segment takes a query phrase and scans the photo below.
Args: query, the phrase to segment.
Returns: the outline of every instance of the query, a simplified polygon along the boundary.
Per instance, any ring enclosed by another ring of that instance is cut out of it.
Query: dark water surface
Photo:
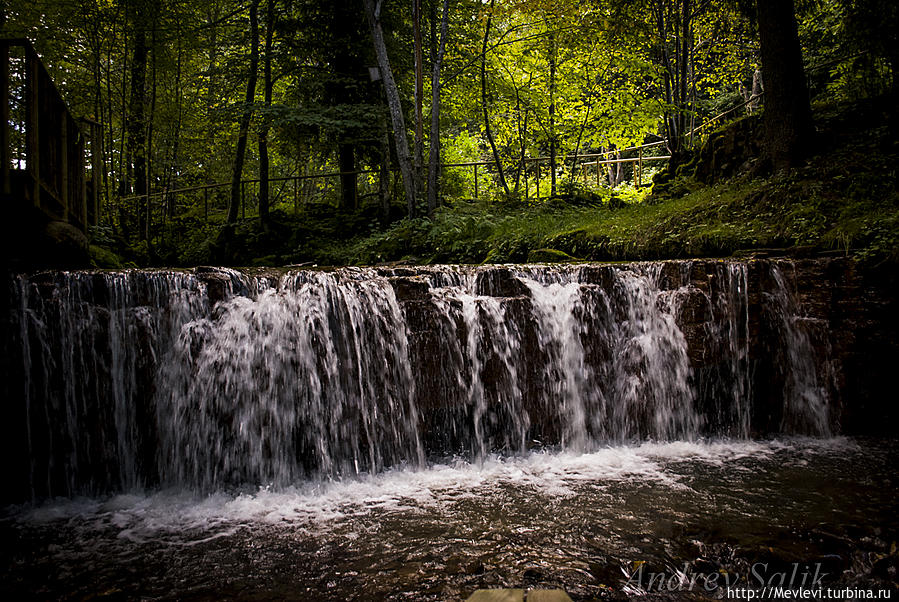
[[[395,470],[356,481],[300,483],[293,488],[195,496],[182,491],[124,495],[103,499],[62,500],[37,507],[6,508],[0,525],[3,547],[0,577],[2,599],[147,599],[458,600],[484,587],[563,587],[575,599],[617,599],[657,592],[658,586],[625,576],[642,567],[645,575],[664,572],[669,582],[717,573],[742,585],[755,583],[752,568],[766,576],[817,568],[827,574],[823,584],[891,588],[896,598],[899,472],[899,446],[896,441],[839,439],[717,442],[677,442],[603,448],[588,454],[549,452],[510,458],[491,458],[478,466],[463,462],[431,465],[427,470]],[[722,598],[724,589],[707,592],[698,584],[694,593]]]

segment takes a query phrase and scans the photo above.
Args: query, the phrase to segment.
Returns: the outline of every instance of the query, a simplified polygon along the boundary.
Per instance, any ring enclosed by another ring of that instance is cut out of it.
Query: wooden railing
[[[51,219],[65,221],[82,229],[97,222],[99,211],[100,150],[91,148],[92,168],[88,177],[86,159],[87,137],[83,134],[81,125],[71,113],[32,45],[27,39],[0,39],[0,154],[0,194],[23,207],[29,205],[42,212]],[[88,122],[91,134],[90,140],[98,144],[101,139],[99,124]]]
[[[222,182],[166,189],[143,195],[124,196],[118,199],[121,210],[131,205],[144,215],[145,236],[149,236],[151,221],[157,227],[183,214],[185,207],[195,207],[193,215],[201,215],[204,221],[222,219],[225,213],[232,183]],[[575,169],[582,170],[586,181],[588,167],[596,167],[597,186],[601,178],[600,166],[612,164],[634,164],[633,179],[636,184],[641,185],[644,164],[651,161],[668,161],[668,155],[648,155],[643,152],[647,149],[664,145],[664,140],[648,144],[599,153],[556,156],[557,165],[575,165]],[[272,189],[272,206],[285,203],[292,206],[295,211],[308,200],[310,193],[306,189],[309,184],[321,193],[321,182],[335,181],[341,176],[351,175],[358,176],[380,173],[376,168],[346,172],[337,171],[269,178]],[[526,170],[534,174],[535,189],[529,188],[529,178],[525,176],[522,190],[525,200],[539,200],[550,195],[547,184],[541,189],[541,165],[549,170],[550,156],[525,157]],[[469,162],[440,164],[442,170],[472,168],[471,198],[478,199],[484,191],[480,177],[490,172],[496,161],[487,160]],[[240,217],[253,216],[260,179],[240,180]],[[608,156],[622,153],[637,153],[637,157],[603,159]],[[391,177],[399,175],[394,167]],[[360,197],[371,196],[377,192],[371,192]]]

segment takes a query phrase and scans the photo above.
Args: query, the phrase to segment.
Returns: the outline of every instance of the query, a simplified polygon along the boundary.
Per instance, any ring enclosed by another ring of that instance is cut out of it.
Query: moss
[[[540,249],[535,249],[528,254],[527,261],[530,263],[564,263],[578,260],[565,252],[549,248],[542,248]]]
[[[122,258],[112,251],[103,247],[96,245],[90,245],[89,249],[90,253],[91,263],[94,267],[104,269],[119,269],[123,268],[123,262]]]

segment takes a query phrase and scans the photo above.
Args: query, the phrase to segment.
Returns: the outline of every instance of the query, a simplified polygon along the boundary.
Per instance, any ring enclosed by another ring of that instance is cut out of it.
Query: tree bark
[[[554,33],[549,36],[550,51],[549,59],[549,128],[551,187],[551,196],[555,196],[557,192],[557,160],[556,156],[557,150],[555,120],[555,100],[557,51],[555,34]]]
[[[776,171],[785,171],[799,164],[805,156],[812,129],[810,108],[795,17],[793,0],[757,0],[760,45],[765,91],[764,129],[766,153]]]
[[[380,73],[387,100],[396,146],[397,156],[407,202],[408,213],[410,217],[415,216],[415,202],[417,198],[419,186],[413,167],[406,132],[405,121],[398,89],[395,82],[390,65],[379,16],[380,2],[375,6],[374,0],[364,0],[366,15],[370,27],[370,31],[379,66]]]
[[[389,182],[391,175],[389,134],[386,126],[381,141],[381,153],[379,171],[379,194],[380,206],[383,223],[386,224],[389,218],[391,200],[390,195]]]
[[[437,209],[439,196],[438,183],[438,172],[440,160],[440,133],[439,129],[441,93],[440,71],[445,52],[447,29],[448,7],[448,0],[443,0],[440,33],[439,47],[432,66],[432,93],[428,182],[428,211],[430,215]]]
[[[414,60],[415,86],[414,94],[415,108],[414,167],[416,174],[422,174],[423,164],[423,56],[421,26],[421,0],[413,0],[413,38]],[[417,175],[419,182],[423,179],[421,175]],[[419,199],[415,199],[418,205]],[[420,195],[422,190],[417,191]]]
[[[481,95],[485,132],[493,154],[500,183],[506,196],[509,196],[510,192],[504,173],[502,163],[490,125],[486,79],[486,65],[489,35],[491,27],[495,0],[491,0],[490,5],[490,11],[486,25],[481,56]]]
[[[250,6],[251,53],[244,109],[241,115],[235,159],[232,176],[230,201],[227,221],[230,225],[237,221],[241,200],[241,182],[246,150],[249,127],[252,115],[256,89],[259,53],[258,8],[260,0],[253,0]]]
[[[125,188],[132,188],[135,195],[146,195],[146,133],[145,114],[146,98],[146,72],[149,52],[146,33],[146,17],[140,3],[137,3],[136,13],[133,18],[134,28],[134,42],[130,78],[130,96],[126,132],[126,179],[129,183]],[[146,212],[147,200],[145,196],[138,202],[138,229],[142,238],[146,239]]]
[[[258,138],[259,160],[259,215],[261,224],[264,228],[268,227],[270,203],[270,167],[268,146],[269,118],[267,112],[262,122]],[[267,0],[266,21],[266,32],[263,69],[264,77],[264,105],[267,110],[271,107],[273,82],[272,78],[271,57],[272,51],[274,20],[274,8],[275,0]]]
[[[348,83],[356,80],[359,68],[358,57],[352,50],[357,36],[356,19],[358,15],[356,5],[348,0],[341,0],[333,3],[332,21],[330,26],[334,51],[331,58],[333,71],[331,80],[326,87],[326,97],[333,106],[352,104],[359,101],[354,84]],[[356,135],[340,127],[337,136],[337,156],[340,185],[340,206],[344,211],[354,212],[358,205],[358,183],[356,171]]]

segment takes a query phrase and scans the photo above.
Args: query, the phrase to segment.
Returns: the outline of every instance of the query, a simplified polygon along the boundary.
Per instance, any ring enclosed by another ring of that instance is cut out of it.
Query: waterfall
[[[753,421],[776,406],[781,432],[826,435],[832,431],[831,366],[820,321],[806,314],[786,263],[701,261],[569,266],[427,267],[420,268],[307,270],[259,276],[217,268],[177,271],[80,272],[15,276],[10,281],[7,393],[4,433],[28,454],[26,464],[8,469],[21,499],[162,487],[211,490],[244,485],[288,485],[301,480],[338,479],[399,466],[420,467],[431,457],[459,455],[480,462],[493,453],[518,454],[546,445],[581,453],[612,443],[725,436],[745,438],[768,427]],[[781,385],[759,392],[759,378]]]
[[[773,315],[772,323],[776,323],[781,342],[777,347],[778,358],[782,367],[786,393],[781,428],[787,431],[815,435],[829,435],[831,431],[828,408],[830,396],[826,379],[833,371],[819,368],[820,363],[828,361],[829,351],[826,347],[826,338],[821,337],[825,346],[823,359],[817,351],[822,345],[815,346],[812,341],[816,329],[827,328],[822,320],[804,314],[790,275],[794,265],[772,265],[770,275],[776,285],[765,293],[769,303],[768,309]]]

